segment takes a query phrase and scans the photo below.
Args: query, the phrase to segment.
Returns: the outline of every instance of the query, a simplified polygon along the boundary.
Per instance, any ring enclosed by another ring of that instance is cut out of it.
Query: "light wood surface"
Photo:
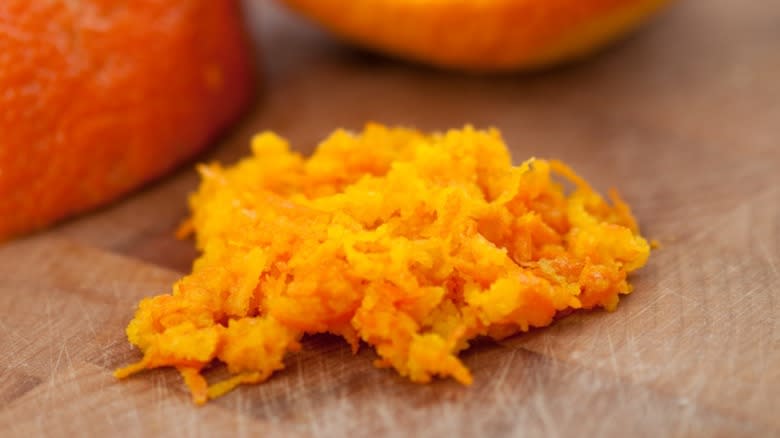
[[[474,77],[436,71],[351,51],[270,3],[254,2],[247,9],[255,40],[263,40],[264,90],[251,114],[201,159],[231,161],[246,153],[251,133],[272,128],[305,152],[334,127],[358,128],[367,120],[438,130],[470,123],[501,128],[517,162],[531,155],[560,158],[570,163],[601,190],[616,185],[633,206],[645,233],[664,244],[635,278],[636,290],[613,312],[577,313],[547,328],[498,343],[482,342],[463,355],[476,376],[470,389],[446,380],[423,386],[407,382],[392,371],[373,369],[368,347],[353,358],[344,342],[323,335],[305,339],[303,352],[288,357],[288,368],[264,384],[240,389],[204,407],[194,407],[175,371],[152,371],[118,383],[109,371],[140,356],[126,341],[123,331],[139,298],[167,291],[196,255],[190,242],[176,241],[171,234],[186,212],[185,196],[198,182],[190,166],[121,202],[39,234],[0,246],[0,436],[217,436],[480,436],[780,436],[780,25],[780,9],[772,1],[683,0],[640,33],[588,62],[539,74]]]

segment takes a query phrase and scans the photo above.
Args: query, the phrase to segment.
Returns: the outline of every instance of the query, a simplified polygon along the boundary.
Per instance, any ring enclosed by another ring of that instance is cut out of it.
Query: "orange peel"
[[[344,39],[364,47],[397,56],[442,67],[482,71],[510,70],[539,68],[586,56],[633,30],[663,7],[669,0],[360,0],[283,0],[291,7]]]
[[[126,331],[130,341],[144,352],[143,360],[115,372],[121,378],[145,369],[166,366],[179,369],[197,404],[221,395],[241,384],[262,382],[284,366],[284,356],[301,348],[299,341],[304,334],[328,332],[340,335],[356,350],[361,342],[373,346],[379,358],[375,365],[391,367],[414,382],[427,382],[436,376],[451,377],[464,384],[472,383],[472,374],[457,356],[478,335],[498,339],[550,324],[557,313],[573,309],[616,308],[620,295],[632,292],[626,276],[646,263],[650,250],[626,204],[613,192],[610,204],[562,162],[532,159],[514,167],[500,133],[466,128],[429,136],[413,130],[369,124],[361,134],[337,130],[307,159],[291,151],[286,141],[271,133],[260,134],[252,140],[253,155],[226,169],[218,164],[199,166],[203,183],[191,199],[192,216],[187,227],[194,230],[202,255],[194,262],[193,271],[174,285],[172,293],[142,300]],[[214,361],[226,364],[232,377],[208,386],[200,372]],[[565,180],[576,187],[570,194],[563,189]]]
[[[126,2],[111,0],[48,1],[2,0],[0,4],[0,145],[0,240],[42,228],[61,219],[100,206],[162,175],[200,151],[240,115],[252,99],[253,77],[250,45],[245,33],[238,0],[149,0]]]

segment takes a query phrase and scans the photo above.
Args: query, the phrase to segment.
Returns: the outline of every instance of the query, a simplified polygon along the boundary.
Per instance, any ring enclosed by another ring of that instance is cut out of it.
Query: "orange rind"
[[[357,45],[395,56],[441,67],[477,71],[498,71],[536,69],[587,56],[636,28],[663,7],[669,0],[359,0],[284,0],[290,7],[313,20],[340,37]]]
[[[65,217],[99,206],[161,175],[204,148],[222,130],[238,117],[252,98],[253,78],[249,43],[245,35],[238,1],[182,0],[148,0],[121,2],[112,0],[50,1],[4,0],[0,2],[0,188],[0,240],[49,225]]]
[[[254,137],[251,156],[228,168],[213,164],[199,167],[203,183],[191,199],[192,217],[184,228],[193,230],[202,255],[195,261],[192,272],[174,285],[171,293],[142,300],[127,330],[128,339],[143,352],[143,359],[116,372],[117,378],[155,367],[175,367],[180,371],[197,404],[221,395],[238,385],[262,382],[284,367],[285,356],[301,348],[300,340],[305,334],[330,333],[344,337],[355,352],[361,343],[372,346],[378,355],[377,366],[390,367],[414,382],[427,382],[436,376],[450,377],[464,384],[473,383],[471,372],[457,356],[473,338],[484,335],[497,339],[551,324],[556,315],[576,309],[616,308],[620,295],[632,292],[626,275],[646,264],[650,249],[628,207],[614,191],[608,203],[579,176],[561,162],[531,159],[515,167],[498,132],[466,128],[430,136],[411,130],[371,124],[360,134],[337,130],[307,159],[291,151],[286,141],[269,132]],[[203,371],[214,362],[226,363],[230,378],[209,384]],[[564,190],[564,183],[576,186],[570,194]]]

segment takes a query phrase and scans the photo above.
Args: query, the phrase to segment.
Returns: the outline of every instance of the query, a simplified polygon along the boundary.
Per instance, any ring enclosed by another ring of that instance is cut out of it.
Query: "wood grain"
[[[232,161],[247,152],[249,136],[260,130],[274,129],[306,153],[334,127],[359,128],[367,119],[436,130],[470,123],[501,128],[517,162],[531,155],[562,158],[602,189],[616,185],[635,208],[645,233],[664,242],[635,280],[637,290],[614,311],[574,314],[550,327],[498,343],[482,342],[463,355],[476,378],[470,389],[447,380],[420,387],[370,364],[375,355],[366,348],[354,357],[342,341],[325,335],[306,338],[304,351],[289,358],[287,368],[263,385],[245,387],[200,409],[192,405],[176,373],[165,370],[150,372],[124,382],[114,381],[109,370],[139,356],[125,341],[123,329],[140,297],[166,292],[196,256],[190,242],[176,241],[171,234],[186,213],[185,197],[198,182],[190,166],[123,201],[40,234],[0,246],[0,436],[185,435],[341,436],[345,435],[434,436],[780,436],[780,296],[780,63],[780,9],[770,3],[691,0],[679,3],[642,32],[593,60],[544,73],[490,77],[464,76],[405,64],[349,50],[269,2],[248,2],[247,14],[262,62],[265,87],[252,113],[200,160]]]

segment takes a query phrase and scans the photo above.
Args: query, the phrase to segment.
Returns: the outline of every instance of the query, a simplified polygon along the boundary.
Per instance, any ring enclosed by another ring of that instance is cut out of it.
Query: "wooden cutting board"
[[[446,380],[423,386],[407,382],[391,371],[372,368],[370,348],[353,357],[344,342],[323,335],[305,339],[303,352],[289,357],[288,367],[265,384],[240,389],[202,408],[193,406],[177,375],[169,370],[149,372],[119,383],[110,376],[111,370],[140,356],[126,341],[123,331],[140,297],[166,292],[196,256],[190,242],[176,241],[171,234],[186,213],[185,197],[198,183],[191,166],[121,202],[37,235],[0,246],[0,435],[211,436],[217,434],[274,436],[415,435],[462,436],[780,436],[780,31],[780,9],[772,2],[693,0],[680,2],[645,30],[592,61],[540,74],[473,77],[430,70],[350,51],[273,5],[257,1],[247,8],[255,39],[264,41],[265,86],[253,112],[200,160],[232,161],[247,153],[251,133],[272,128],[307,152],[334,127],[360,128],[367,119],[431,130],[471,124],[501,128],[518,161],[533,155],[567,160],[600,189],[617,185],[633,206],[646,234],[664,244],[635,278],[636,290],[613,312],[578,313],[552,326],[497,343],[482,342],[463,355],[476,380],[470,389]]]

